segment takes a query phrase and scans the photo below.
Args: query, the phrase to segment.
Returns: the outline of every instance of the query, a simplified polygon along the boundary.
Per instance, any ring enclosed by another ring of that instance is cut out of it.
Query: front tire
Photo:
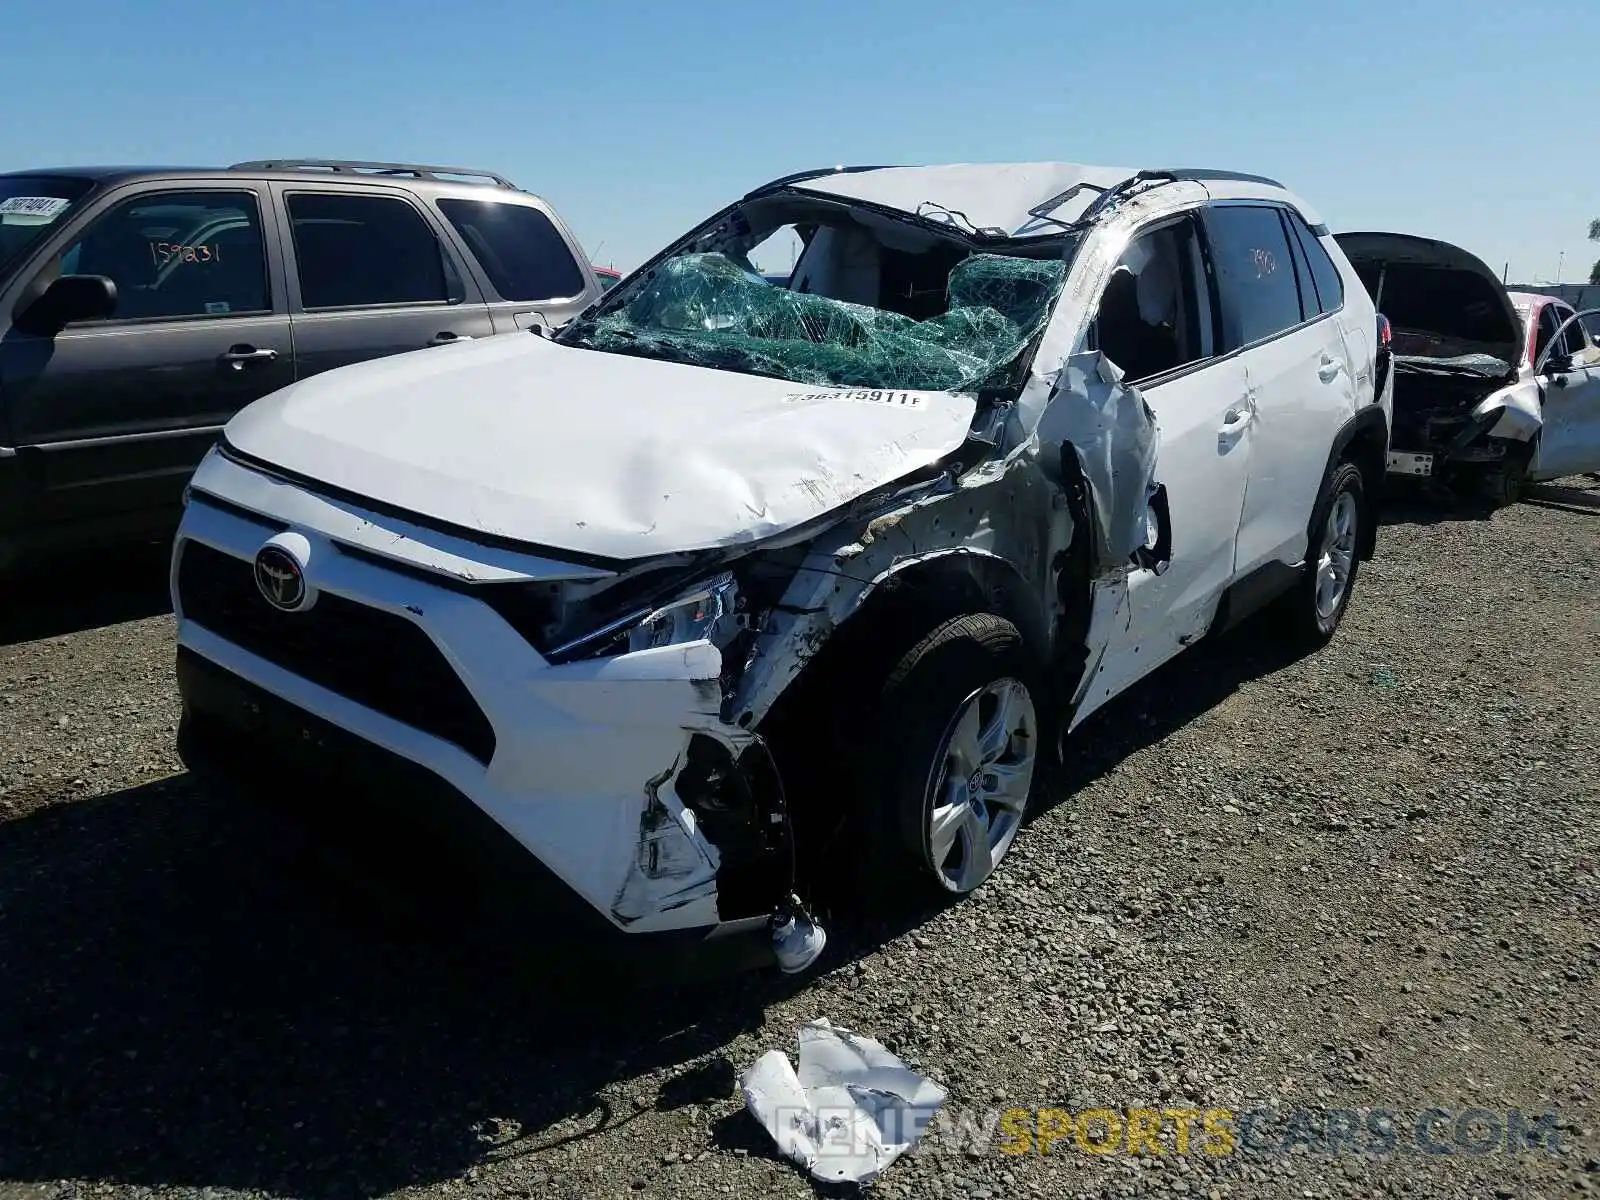
[[[1328,644],[1336,633],[1353,592],[1359,568],[1362,532],[1369,515],[1363,476],[1356,464],[1346,461],[1336,465],[1314,510],[1307,556],[1301,579],[1284,598],[1283,614],[1286,636],[1295,647],[1309,652]]]
[[[993,614],[973,614],[944,621],[901,657],[876,696],[876,715],[858,752],[863,834],[857,877],[870,899],[954,899],[968,894],[987,881],[1009,851],[1026,815],[1038,772],[1042,724],[1032,659],[1016,626]]]

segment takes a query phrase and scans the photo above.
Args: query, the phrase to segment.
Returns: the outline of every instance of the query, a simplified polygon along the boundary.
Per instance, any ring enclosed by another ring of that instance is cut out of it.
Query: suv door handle
[[[1255,401],[1250,397],[1246,397],[1225,411],[1221,432],[1226,435],[1234,433],[1242,429],[1256,415],[1256,408]]]
[[[1318,376],[1322,383],[1331,383],[1338,375],[1343,366],[1336,358],[1324,353],[1319,361]]]
[[[451,344],[456,342],[473,340],[472,335],[463,335],[450,331],[441,331],[433,336],[429,341],[428,345],[442,345]]]
[[[227,363],[235,370],[242,370],[247,363],[272,361],[278,357],[278,351],[268,348],[257,348],[247,345],[234,345],[220,356],[220,361]]]

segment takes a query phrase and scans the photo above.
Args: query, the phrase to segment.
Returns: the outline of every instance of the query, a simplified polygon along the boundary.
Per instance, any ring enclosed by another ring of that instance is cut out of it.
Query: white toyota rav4
[[[172,566],[186,762],[355,837],[374,860],[407,861],[419,890],[453,867],[445,894],[481,925],[513,912],[512,933],[641,965],[688,958],[809,964],[823,940],[803,905],[811,872],[846,863],[884,895],[971,893],[1006,856],[1037,786],[1036,767],[1084,717],[1204,636],[1272,604],[1289,636],[1312,648],[1333,636],[1375,537],[1375,492],[1385,473],[1392,388],[1380,318],[1354,270],[1313,210],[1273,180],[1225,172],[1029,164],[839,169],[795,175],[750,192],[647,263],[557,335],[515,334],[347,367],[291,386],[241,412],[194,476]],[[762,277],[752,256],[770,239],[803,248],[786,287]]]

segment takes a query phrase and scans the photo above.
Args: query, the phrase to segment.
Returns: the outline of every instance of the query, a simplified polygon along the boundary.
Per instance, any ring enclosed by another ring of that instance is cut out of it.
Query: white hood
[[[973,398],[945,393],[831,389],[710,369],[565,347],[533,334],[513,333],[462,345],[433,348],[345,367],[298,382],[246,408],[225,427],[226,441],[244,454],[320,483],[464,529],[582,555],[624,560],[752,541],[782,533],[941,459],[963,444],[976,406]]]

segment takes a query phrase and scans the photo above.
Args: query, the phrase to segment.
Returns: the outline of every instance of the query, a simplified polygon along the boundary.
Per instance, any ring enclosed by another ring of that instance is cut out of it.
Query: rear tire
[[[1286,637],[1296,649],[1311,652],[1331,642],[1347,608],[1358,574],[1363,531],[1370,518],[1363,475],[1355,464],[1345,460],[1335,466],[1314,509],[1305,567],[1295,587],[1284,597],[1280,611]]]
[[[855,870],[863,899],[890,904],[911,900],[953,900],[981,887],[1004,858],[1021,827],[1038,777],[1044,723],[1033,661],[1016,626],[992,613],[951,618],[936,627],[899,659],[876,694],[875,712],[856,751],[861,801],[861,842]]]

